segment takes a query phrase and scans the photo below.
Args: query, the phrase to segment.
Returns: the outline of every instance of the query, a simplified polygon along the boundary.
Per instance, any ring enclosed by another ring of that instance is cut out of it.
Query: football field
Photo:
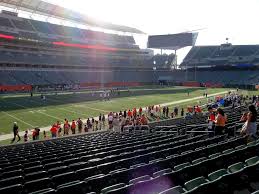
[[[5,95],[0,97],[0,122],[1,120],[0,129],[0,134],[12,133],[11,129],[14,121],[18,123],[21,131],[35,127],[44,127],[49,126],[58,120],[62,122],[66,117],[69,121],[79,118],[85,119],[98,116],[101,114],[106,114],[110,112],[115,112],[136,108],[149,106],[177,101],[202,96],[204,92],[212,94],[230,90],[226,88],[215,88],[211,89],[199,88],[173,87],[169,88],[138,88],[130,89],[129,93],[125,91],[121,91],[119,96],[110,99],[110,101],[92,100],[87,100],[90,95],[94,95],[98,98],[98,92],[94,94],[89,94],[89,91],[77,93],[64,93],[56,95],[54,94],[46,94],[46,99],[45,101],[41,99],[40,95],[35,95],[31,98],[29,94],[17,95]],[[196,101],[181,103],[177,107],[185,107],[189,104],[198,104],[197,99]],[[202,100],[205,102],[205,98]],[[168,106],[171,108],[174,106]]]

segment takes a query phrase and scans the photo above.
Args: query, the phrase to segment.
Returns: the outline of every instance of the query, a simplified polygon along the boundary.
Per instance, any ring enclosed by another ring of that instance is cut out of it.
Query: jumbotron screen
[[[172,49],[177,49],[188,46],[193,46],[195,43],[197,37],[196,34],[190,33],[181,33],[177,34],[159,35],[152,35],[148,37],[148,48],[162,48],[167,49],[165,48]]]

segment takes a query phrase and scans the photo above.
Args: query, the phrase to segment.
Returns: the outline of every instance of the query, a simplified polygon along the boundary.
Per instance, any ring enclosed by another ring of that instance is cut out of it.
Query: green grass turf
[[[160,90],[168,90],[168,88],[163,88],[157,91],[153,94],[143,95],[137,96],[133,95],[129,97],[122,97],[113,99],[107,102],[95,101],[85,101],[84,97],[84,93],[74,94],[69,93],[57,96],[53,95],[47,97],[47,101],[43,102],[38,95],[31,98],[29,96],[19,95],[12,96],[12,95],[0,97],[0,122],[1,120],[0,129],[0,134],[10,133],[13,122],[17,121],[21,131],[37,126],[42,127],[48,126],[59,120],[63,121],[64,117],[70,120],[80,117],[84,119],[90,117],[98,116],[100,113],[104,114],[113,111],[117,111],[136,107],[136,108],[149,106],[150,105],[166,103],[200,96],[205,92],[204,88],[178,88],[170,88],[170,94],[160,94]],[[208,94],[229,90],[225,88],[216,88],[214,89],[208,89]],[[187,91],[190,91],[190,96],[187,96]],[[135,90],[143,90],[143,88],[139,88]],[[183,106],[187,105],[189,103],[184,103]]]

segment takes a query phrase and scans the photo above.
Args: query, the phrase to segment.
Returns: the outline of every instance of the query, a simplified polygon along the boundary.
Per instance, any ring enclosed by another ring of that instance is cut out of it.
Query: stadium
[[[233,9],[233,0],[211,4],[200,0],[193,1],[186,7],[186,0],[169,0],[166,7],[158,2],[148,4],[133,0],[130,4],[125,0],[125,6],[115,0],[94,2],[45,0],[0,0],[0,161],[0,194],[60,194],[64,193],[91,194],[220,194],[259,194],[259,182],[259,46],[256,42],[258,30],[254,24],[257,15],[256,8],[259,4],[253,0],[249,3],[236,1]],[[219,14],[224,3],[229,12]],[[244,13],[244,6],[249,6],[249,12]],[[185,17],[182,13],[183,9],[188,13]],[[155,19],[160,15],[161,22]]]

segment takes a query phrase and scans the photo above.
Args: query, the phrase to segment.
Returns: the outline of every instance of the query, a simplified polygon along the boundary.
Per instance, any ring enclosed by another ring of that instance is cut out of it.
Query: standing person
[[[141,117],[142,113],[142,107],[140,107],[139,110],[139,114]]]
[[[105,128],[105,115],[103,114],[102,118],[103,128]]]
[[[218,108],[217,111],[217,115],[214,122],[215,122],[215,135],[223,135],[225,127],[226,122],[227,120],[226,116],[224,112],[221,108]]]
[[[40,130],[37,126],[34,130],[35,132],[35,140],[39,140]]]
[[[57,125],[55,124],[53,124],[50,130],[51,132],[52,138],[56,138],[57,136],[57,130],[58,132]]]
[[[94,131],[95,124],[95,120],[92,116],[91,122],[92,126],[92,131]]]
[[[13,130],[14,137],[11,142],[12,144],[15,140],[17,135],[18,139],[17,143],[18,142],[19,142],[21,138],[20,138],[19,133],[18,129],[19,131],[19,127],[16,121],[15,123],[14,121]]]
[[[61,135],[62,129],[60,121],[57,121],[57,125],[56,123],[58,131],[58,137],[62,136]]]
[[[169,117],[169,107],[167,105],[166,110],[166,117]]]
[[[76,128],[76,123],[73,119],[72,121],[71,128],[72,134],[75,134]]]
[[[124,118],[128,117],[127,116],[127,111],[125,109],[123,114]]]
[[[212,106],[208,107],[208,114],[209,112],[208,119],[208,131],[210,131],[209,136],[211,137],[213,136],[215,132],[214,133],[215,123],[216,116],[215,118],[215,113],[212,107],[210,107]]]
[[[29,139],[28,130],[26,130],[24,136],[24,143],[28,142]]]
[[[88,131],[88,125],[86,123],[84,126],[84,132],[87,133]]]
[[[174,109],[174,113],[177,118],[178,115],[178,107],[175,107]]]
[[[161,112],[163,112],[163,116],[165,116],[166,111],[166,107],[163,107],[163,111]]]
[[[70,127],[69,123],[67,119],[65,119],[64,122],[64,135],[69,135],[69,127]]]
[[[112,126],[113,122],[113,116],[111,112],[108,117],[109,130],[110,129],[112,129],[113,125]]]
[[[99,119],[99,130],[101,130],[102,117],[101,113],[100,113],[99,117],[98,121]]]
[[[115,132],[119,132],[120,130],[120,122],[118,118],[119,117],[114,116],[116,117],[114,118],[112,123],[113,127],[113,129]]]
[[[137,111],[135,107],[132,112],[133,117],[136,118],[137,114]]]
[[[181,113],[182,118],[184,115],[184,108],[182,108]]]
[[[92,127],[89,117],[87,120],[87,128],[90,129]]]
[[[46,140],[47,139],[47,135],[45,129],[43,132],[44,139]]]
[[[249,111],[249,112],[244,114],[241,119],[241,121],[245,121],[245,123],[242,128],[241,133],[241,135],[245,136],[249,139],[247,139],[248,142],[252,141],[256,139],[257,125],[256,123],[257,119],[257,113],[256,109],[254,105],[251,105],[248,107]]]
[[[81,133],[82,132],[83,124],[82,120],[79,118],[78,117],[77,123],[78,129],[78,133]]]

